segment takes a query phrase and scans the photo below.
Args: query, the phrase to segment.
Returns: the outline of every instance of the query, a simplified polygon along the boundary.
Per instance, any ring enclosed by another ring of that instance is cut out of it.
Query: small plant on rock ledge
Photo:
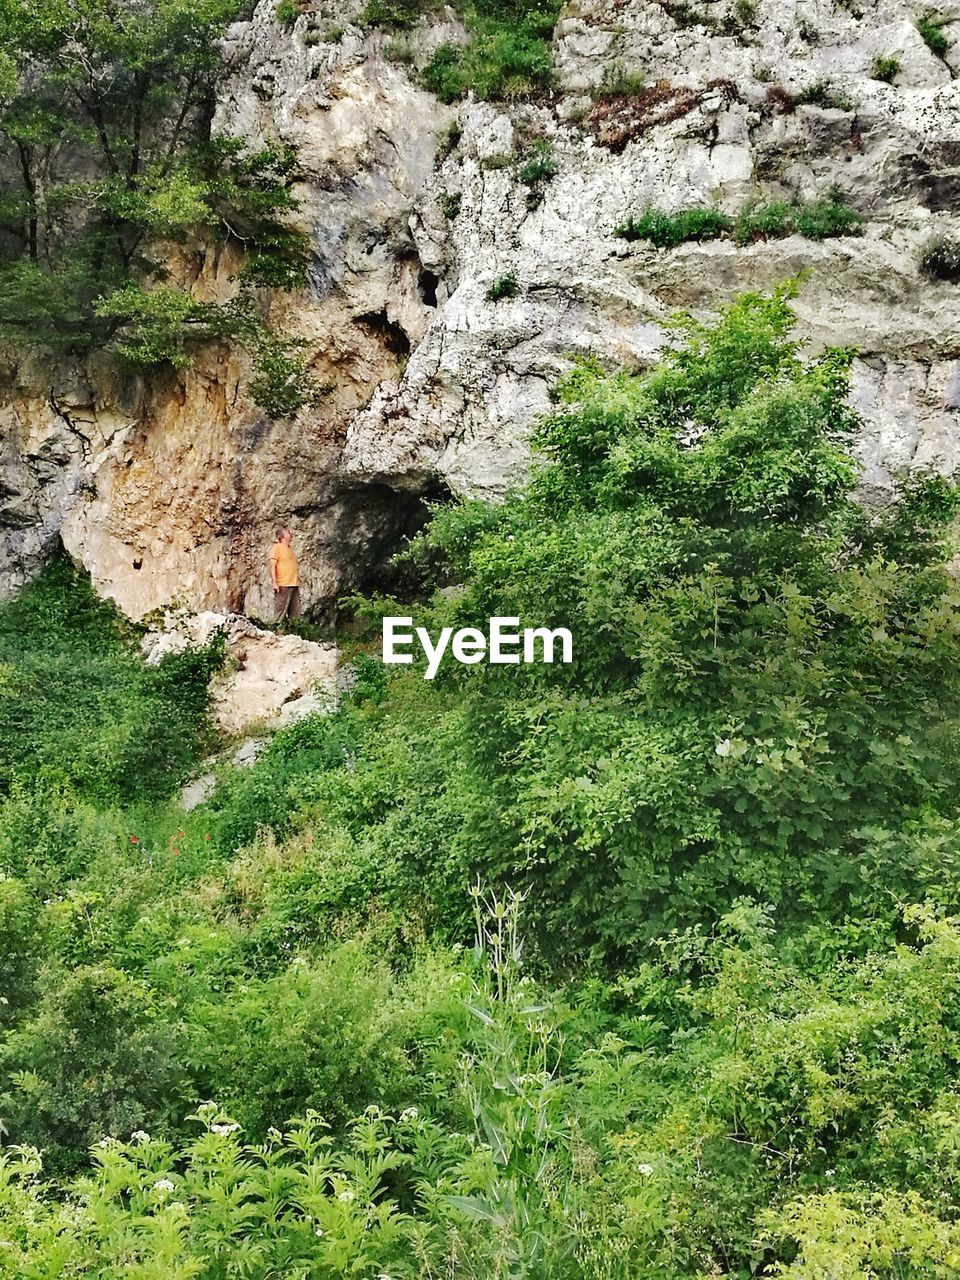
[[[741,246],[763,240],[783,238],[795,233],[816,242],[831,237],[860,234],[863,217],[846,202],[842,192],[832,189],[827,197],[819,201],[801,202],[777,201],[745,208],[734,220],[715,208],[690,208],[670,214],[650,208],[639,216],[629,218],[616,229],[615,234],[627,240],[648,240],[659,248],[672,248],[686,241],[700,241],[730,236]]]
[[[459,214],[461,206],[462,198],[461,194],[457,192],[444,192],[441,197],[440,202],[441,208],[445,217],[451,221],[456,219]]]
[[[514,272],[508,272],[494,281],[485,294],[487,299],[495,302],[505,298],[511,298],[517,295],[519,286]]]
[[[606,70],[600,83],[590,89],[590,94],[594,101],[601,101],[625,95],[637,95],[642,93],[647,85],[642,71],[627,72],[617,64]]]
[[[923,250],[920,257],[921,270],[931,278],[954,283],[960,283],[960,240],[939,237],[930,241]]]
[[[798,93],[794,100],[796,105],[812,105],[846,111],[854,110],[854,103],[842,92],[834,88],[830,80],[818,80],[807,86]]]
[[[658,248],[672,248],[686,241],[715,239],[729,232],[733,225],[731,220],[717,208],[692,208],[669,214],[653,209],[648,209],[638,217],[630,217],[616,228],[615,233],[618,237],[632,241],[641,239],[650,241]]]
[[[300,10],[296,0],[280,0],[274,11],[274,16],[279,24],[287,28],[292,28],[296,22],[300,15]]]
[[[550,180],[555,176],[558,166],[555,153],[550,143],[545,139],[538,139],[533,142],[518,170],[519,180],[529,186]]]
[[[849,205],[840,191],[833,189],[824,200],[804,202],[775,201],[743,210],[737,218],[733,233],[736,243],[744,245],[760,240],[775,239],[797,234],[807,239],[818,241],[839,236],[861,234],[862,215]]]
[[[871,69],[871,78],[891,85],[901,69],[901,64],[898,58],[894,56],[878,56],[873,62]]]
[[[935,56],[942,58],[949,47],[949,41],[942,28],[933,15],[925,14],[918,17],[915,24],[917,29],[927,46]]]

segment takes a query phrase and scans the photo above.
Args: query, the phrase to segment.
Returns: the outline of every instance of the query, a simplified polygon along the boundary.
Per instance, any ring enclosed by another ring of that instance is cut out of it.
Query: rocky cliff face
[[[465,38],[452,10],[434,16],[403,42],[357,26],[358,12],[320,0],[289,29],[278,25],[269,0],[227,37],[216,128],[258,140],[278,138],[299,148],[301,219],[314,244],[309,286],[301,295],[274,299],[274,314],[302,333],[331,395],[293,421],[267,421],[242,393],[243,360],[230,350],[211,350],[190,374],[122,385],[104,363],[52,372],[27,364],[3,369],[8,390],[0,411],[0,585],[10,591],[34,571],[58,535],[104,591],[134,618],[169,602],[263,614],[270,608],[264,557],[278,522],[290,522],[302,557],[308,606],[321,607],[365,580],[422,515],[424,498],[467,492],[496,495],[523,469],[528,426],[548,406],[550,386],[575,353],[637,368],[655,358],[671,313],[680,306],[705,315],[736,293],[808,272],[796,306],[810,349],[833,343],[857,347],[852,394],[866,426],[861,444],[868,488],[883,488],[892,469],[929,463],[953,471],[960,462],[960,285],[931,281],[918,270],[919,251],[934,234],[960,237],[960,7],[937,12],[950,46],[940,58],[920,38],[912,4],[882,0],[863,13],[849,0],[701,1],[575,0],[562,12],[553,41],[560,88],[530,103],[443,105],[416,85],[416,71],[439,43]],[[630,213],[716,203],[732,214],[755,199],[819,198],[836,185],[866,217],[863,235],[815,242],[797,236],[740,247],[725,239],[661,250],[613,234]],[[225,297],[235,265],[229,258],[175,257],[174,266],[210,297]],[[521,181],[521,162],[537,138],[550,142],[558,170],[550,180]],[[901,64],[892,85],[872,78],[877,57]],[[510,273],[516,294],[491,302],[489,286]]]

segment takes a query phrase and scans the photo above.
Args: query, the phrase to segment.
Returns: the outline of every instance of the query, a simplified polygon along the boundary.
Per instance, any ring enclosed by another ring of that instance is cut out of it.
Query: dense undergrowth
[[[188,815],[147,785],[103,787],[97,770],[64,770],[89,733],[110,762],[109,725],[140,707],[166,753],[157,707],[172,684],[137,667],[130,638],[62,568],[0,614],[7,674],[44,670],[17,723],[31,753],[10,759],[0,818],[0,955],[4,966],[0,1274],[21,1277],[268,1277],[681,1278],[789,1276],[810,1280],[947,1278],[960,1272],[960,981],[957,737],[960,595],[946,567],[957,493],[935,477],[913,481],[877,516],[856,505],[844,351],[804,360],[790,337],[789,291],[738,300],[713,327],[680,319],[674,349],[645,376],[575,369],[536,436],[538,462],[528,486],[497,508],[473,502],[440,511],[409,555],[441,589],[415,611],[427,627],[481,625],[493,613],[574,631],[572,665],[443,667],[436,680],[360,657],[355,688],[335,712],[281,732],[251,770],[225,770],[214,798]],[[49,714],[75,622],[90,700]]]

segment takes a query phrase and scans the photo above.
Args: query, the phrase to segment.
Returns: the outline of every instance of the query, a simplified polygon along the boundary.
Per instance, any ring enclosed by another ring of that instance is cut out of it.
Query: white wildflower
[[[323,1236],[324,1232],[320,1226],[316,1227],[314,1232],[315,1236],[319,1238]]]
[[[153,1183],[153,1189],[166,1192],[173,1191],[174,1189],[174,1184],[169,1178],[160,1178]]]
[[[150,1142],[150,1134],[143,1130],[136,1130],[131,1135],[130,1141],[142,1144]]]
[[[719,756],[725,758],[731,754],[733,743],[728,737],[715,745],[715,753]]]
[[[355,1197],[353,1191],[346,1189],[338,1193],[337,1197],[339,1201],[347,1202],[355,1200]]]
[[[237,1131],[240,1127],[238,1123],[233,1122],[229,1123],[212,1124],[211,1131],[221,1136],[228,1136]]]
[[[644,1176],[651,1176],[654,1171],[653,1166],[648,1163],[642,1163],[638,1165],[638,1172]]]
[[[399,1117],[401,1121],[408,1121],[418,1119],[418,1108],[414,1105],[403,1110]]]
[[[96,1145],[101,1149],[106,1149],[112,1146],[116,1143],[116,1139],[110,1136],[102,1137]]]

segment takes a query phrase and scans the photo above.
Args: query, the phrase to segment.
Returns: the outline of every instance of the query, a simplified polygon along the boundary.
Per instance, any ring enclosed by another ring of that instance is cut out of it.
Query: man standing
[[[269,555],[270,573],[276,601],[276,621],[298,617],[301,612],[297,558],[292,548],[292,533],[289,527],[283,527],[278,533],[276,542],[271,548]]]

